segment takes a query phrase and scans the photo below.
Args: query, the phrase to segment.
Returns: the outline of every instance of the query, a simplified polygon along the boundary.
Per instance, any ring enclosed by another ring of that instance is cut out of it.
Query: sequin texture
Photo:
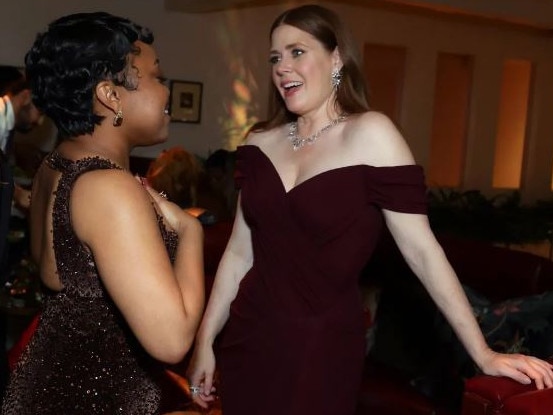
[[[64,288],[61,292],[51,294],[47,296],[37,330],[13,373],[3,404],[2,415],[61,414],[159,414],[161,391],[154,379],[161,373],[162,365],[149,356],[140,345],[115,305],[111,300],[99,277],[92,254],[77,238],[71,226],[69,204],[73,183],[82,174],[92,170],[120,168],[108,160],[97,157],[86,158],[75,162],[63,158],[55,151],[44,160],[49,166],[63,172],[56,191],[53,212],[53,238],[58,274]],[[172,262],[176,253],[177,235],[164,227],[162,218],[158,214],[158,223]]]

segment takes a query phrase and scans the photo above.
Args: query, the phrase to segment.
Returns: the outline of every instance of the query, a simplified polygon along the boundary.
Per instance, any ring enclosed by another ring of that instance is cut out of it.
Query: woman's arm
[[[550,364],[539,359],[522,355],[507,355],[494,352],[488,347],[457,277],[435,237],[432,232],[426,215],[401,213],[384,209],[383,212],[387,225],[409,266],[421,281],[454,330],[475,363],[487,374],[508,376],[522,383],[529,383],[533,378],[538,388],[553,386],[553,376]],[[374,112],[369,112],[360,116],[352,131],[353,141],[353,148],[357,154],[365,154],[363,162],[376,166],[393,166],[414,164],[414,158],[407,144],[392,122],[385,115]]]
[[[226,322],[229,316],[230,304],[236,296],[240,282],[246,273],[252,267],[253,257],[250,230],[244,219],[240,204],[240,197],[239,195],[237,211],[231,236],[220,262],[218,268],[209,300],[207,308],[197,335],[196,345],[201,346],[211,346],[215,338]]]
[[[171,228],[177,232],[179,239],[174,265],[174,270],[181,293],[186,316],[196,324],[187,324],[186,329],[186,335],[185,350],[189,349],[193,342],[202,316],[205,300],[204,289],[205,283],[203,257],[203,229],[201,223],[192,215],[182,210],[179,206],[163,197],[153,188],[146,186],[159,211]]]
[[[508,376],[522,383],[530,383],[533,379],[539,389],[553,386],[553,378],[552,367],[546,362],[536,358],[517,354],[502,354],[494,352],[489,348],[475,319],[469,303],[459,282],[441,247],[435,238],[430,228],[427,217],[423,215],[401,213],[384,210],[384,215],[389,229],[409,266],[421,281],[460,339],[467,351],[475,362],[485,374]]]
[[[155,358],[171,363],[176,363],[182,359],[192,343],[203,309],[202,229],[197,220],[184,212],[177,206],[160,198],[154,202],[139,182],[126,172],[115,170],[102,170],[87,173],[77,180],[72,191],[70,208],[73,227],[80,240],[91,250],[100,276],[110,295],[143,347]],[[153,204],[156,203],[167,224],[179,234],[175,265],[171,264],[159,227]]]
[[[250,230],[244,219],[240,203],[239,195],[236,215],[232,233],[218,268],[206,311],[197,335],[193,356],[187,373],[191,386],[199,387],[201,392],[192,394],[194,401],[202,407],[207,408],[208,402],[213,401],[213,378],[215,370],[215,358],[213,350],[213,343],[217,334],[221,331],[229,316],[230,305],[237,294],[240,282],[253,263],[253,255]]]

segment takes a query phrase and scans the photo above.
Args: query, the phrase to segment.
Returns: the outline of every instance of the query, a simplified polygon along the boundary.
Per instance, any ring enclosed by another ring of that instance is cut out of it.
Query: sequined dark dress
[[[161,396],[160,388],[154,380],[162,370],[161,365],[148,356],[132,333],[106,291],[98,275],[93,256],[77,239],[71,226],[69,208],[72,185],[80,175],[92,170],[118,168],[109,161],[95,157],[73,162],[62,158],[56,153],[52,153],[45,162],[51,167],[62,172],[56,193],[53,211],[53,237],[56,263],[63,290],[48,297],[37,330],[13,373],[2,408],[2,415],[33,415],[134,414],[139,415],[158,414]],[[157,218],[169,253],[173,259],[177,241],[175,234],[165,231],[161,218]]]
[[[371,256],[384,224],[381,209],[412,213],[426,213],[426,192],[422,168],[418,166],[377,167],[357,165],[334,169],[314,176],[287,192],[270,159],[257,146],[245,145],[237,149],[237,182],[241,189],[241,200],[244,216],[251,230],[254,260],[253,265],[241,282],[237,296],[231,305],[230,316],[218,349],[221,374],[221,399],[224,415],[353,415],[361,380],[365,346],[363,317],[358,284],[360,272]]]

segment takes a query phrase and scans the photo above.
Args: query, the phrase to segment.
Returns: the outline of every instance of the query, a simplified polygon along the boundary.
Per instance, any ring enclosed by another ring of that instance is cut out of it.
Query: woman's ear
[[[114,113],[117,113],[121,108],[121,104],[119,94],[117,88],[112,82],[107,81],[103,81],[98,83],[95,89],[95,94],[98,101],[104,107]]]
[[[336,47],[332,53],[334,68],[341,70],[343,66],[343,64],[340,53],[338,47]]]

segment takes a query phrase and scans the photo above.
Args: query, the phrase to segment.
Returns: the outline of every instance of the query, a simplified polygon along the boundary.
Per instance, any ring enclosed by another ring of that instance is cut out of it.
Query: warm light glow
[[[525,60],[507,60],[504,64],[503,68],[496,139],[493,178],[493,188],[499,188],[517,189],[520,187],[524,153],[532,69],[532,63]]]
[[[232,98],[225,100],[223,103],[227,117],[221,117],[218,121],[220,125],[224,136],[225,148],[229,150],[235,150],[238,145],[242,144],[248,131],[258,120],[255,114],[257,113],[257,106],[252,97],[257,90],[257,84],[252,72],[245,64],[237,45],[242,43],[236,38],[241,32],[238,27],[234,12],[231,11],[227,13],[227,25],[223,25],[219,31],[219,43],[222,51],[226,59],[229,70],[233,77],[232,88],[233,94]]]

